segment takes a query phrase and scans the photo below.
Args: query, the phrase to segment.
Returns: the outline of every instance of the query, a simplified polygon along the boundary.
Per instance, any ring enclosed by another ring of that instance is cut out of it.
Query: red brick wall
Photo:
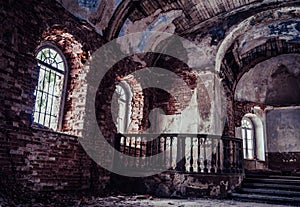
[[[71,135],[76,135],[80,133],[80,128],[83,118],[84,105],[81,100],[84,89],[82,82],[87,71],[84,64],[89,55],[103,44],[102,37],[95,32],[87,23],[80,21],[67,12],[55,1],[46,0],[42,1],[0,1],[1,28],[0,33],[0,98],[1,102],[0,115],[0,161],[1,165],[0,176],[0,189],[12,194],[16,193],[13,189],[23,189],[21,193],[27,193],[31,191],[58,190],[84,190],[88,189],[103,190],[109,179],[109,173],[94,163],[86,154],[79,143],[77,137]],[[42,41],[50,41],[58,46],[62,51],[67,59],[69,72],[68,83],[68,90],[65,107],[63,132],[59,133],[45,129],[32,128],[33,117],[32,115],[35,101],[34,92],[38,78],[38,72],[34,55],[36,50]]]

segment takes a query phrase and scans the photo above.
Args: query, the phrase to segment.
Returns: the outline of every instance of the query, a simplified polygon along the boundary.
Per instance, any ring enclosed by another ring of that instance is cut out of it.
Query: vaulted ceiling
[[[257,64],[272,57],[289,53],[300,53],[300,0],[264,0],[60,0],[63,6],[77,17],[86,20],[97,29],[97,30],[108,41],[128,33],[148,31],[161,31],[170,33],[174,33],[193,41],[201,47],[206,48],[204,52],[211,58],[207,58],[216,71],[221,72],[221,76],[228,84],[230,89],[233,91],[237,83],[244,73]],[[205,43],[199,43],[205,39]]]
[[[103,33],[108,35],[108,40],[117,37],[127,18],[132,22],[137,21],[155,14],[158,10],[162,13],[166,13],[172,11],[179,11],[183,13],[171,21],[176,25],[175,33],[185,36],[202,33],[216,33],[215,36],[220,36],[217,38],[222,38],[224,32],[233,25],[247,18],[260,12],[272,9],[287,7],[293,7],[300,6],[299,0],[240,0],[59,0],[65,8],[78,17],[86,20],[96,27],[99,33]]]

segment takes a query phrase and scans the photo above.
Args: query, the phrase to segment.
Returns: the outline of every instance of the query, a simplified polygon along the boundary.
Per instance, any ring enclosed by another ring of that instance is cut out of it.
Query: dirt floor
[[[68,198],[65,196],[58,196],[53,199],[52,203],[48,201],[47,203],[39,202],[34,200],[30,203],[25,204],[19,203],[17,204],[4,196],[0,194],[0,207],[15,207],[13,206],[22,207],[46,207],[44,206],[55,207],[63,206],[70,207],[68,206],[77,207],[116,207],[139,207],[137,206],[148,207],[152,206],[155,207],[229,207],[233,206],[240,207],[268,207],[272,206],[277,207],[282,207],[286,205],[266,204],[262,203],[244,202],[228,200],[206,199],[168,199],[154,198],[148,195],[122,196],[94,197],[87,198],[83,197],[80,199],[76,199]]]

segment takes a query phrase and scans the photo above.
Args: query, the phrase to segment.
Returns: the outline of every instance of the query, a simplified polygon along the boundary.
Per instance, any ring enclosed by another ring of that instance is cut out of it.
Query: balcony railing
[[[211,135],[199,134],[117,134],[115,138],[115,148],[121,152],[120,156],[115,157],[115,166],[130,169],[147,169],[151,170],[156,169],[164,169],[182,172],[191,173],[217,174],[224,173],[243,173],[243,148],[241,139]],[[135,157],[135,159],[130,159],[131,157]]]

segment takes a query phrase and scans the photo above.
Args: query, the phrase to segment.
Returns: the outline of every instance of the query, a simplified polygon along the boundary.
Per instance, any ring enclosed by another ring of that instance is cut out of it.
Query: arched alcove
[[[299,54],[284,54],[269,59],[257,64],[244,73],[237,84],[235,89],[234,100],[239,105],[235,109],[236,126],[239,119],[244,116],[249,117],[255,126],[257,160],[266,161],[266,165],[269,169],[276,170],[288,169],[292,171],[298,168],[294,163],[289,163],[282,160],[291,160],[284,157],[297,157],[297,138],[299,135],[297,114],[299,113],[299,85],[300,83]],[[236,136],[242,136],[239,132],[240,128],[236,128]]]
[[[116,89],[112,99],[113,101],[115,100],[116,101],[111,104],[114,104],[112,108],[113,118],[117,128],[117,131],[121,133],[128,133],[129,126],[131,121],[132,110],[131,101],[132,103],[133,94],[130,87],[128,83],[124,81],[120,81],[120,82],[117,86],[116,84]]]
[[[255,147],[255,157],[256,159],[261,161],[265,161],[265,145],[264,138],[263,123],[260,117],[259,118],[256,114],[248,113],[243,117],[246,117],[251,120],[252,123],[254,128],[253,133],[254,131]]]

